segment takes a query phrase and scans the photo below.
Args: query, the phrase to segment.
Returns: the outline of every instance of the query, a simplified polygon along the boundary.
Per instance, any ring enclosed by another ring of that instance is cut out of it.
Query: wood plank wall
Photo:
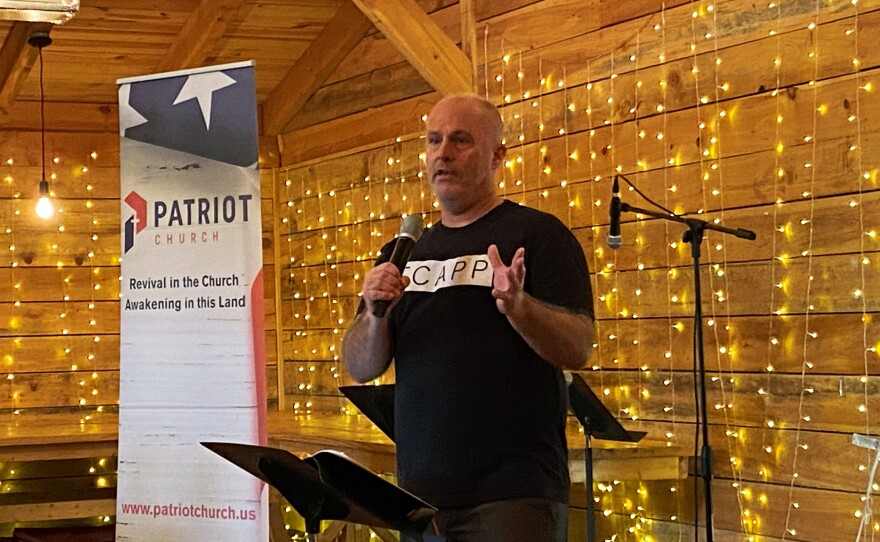
[[[755,243],[710,233],[703,245],[710,434],[715,455],[715,520],[720,540],[852,540],[858,530],[870,456],[850,443],[851,433],[878,433],[877,330],[880,210],[878,129],[880,51],[872,44],[880,29],[880,1],[849,2],[719,0],[715,2],[548,0],[478,3],[479,92],[498,104],[506,121],[509,152],[501,190],[508,198],[551,212],[568,224],[580,239],[592,267],[600,334],[587,378],[629,426],[688,449],[695,443],[691,339],[693,298],[689,247],[681,242],[681,227],[626,215],[621,250],[604,248],[611,177],[620,172],[649,198],[674,210],[758,232]],[[396,233],[401,214],[417,212],[438,219],[428,185],[422,179],[420,130],[436,95],[383,39],[367,38],[283,135],[280,195],[284,393],[290,406],[299,411],[350,411],[335,389],[348,381],[336,359],[343,330],[354,314],[360,281],[379,247]],[[674,540],[692,536],[694,490],[691,482],[601,482],[600,535],[625,540]],[[438,5],[431,17],[458,41],[458,4]],[[624,202],[650,208],[635,191],[624,191]]]
[[[75,406],[85,416],[116,407],[118,402],[119,326],[119,152],[115,107],[106,107],[106,123],[81,132],[73,132],[70,126],[51,127],[46,137],[47,169],[57,213],[46,222],[33,213],[40,174],[40,132],[10,128],[0,134],[0,153],[3,157],[0,184],[0,199],[4,255],[0,271],[0,327],[3,339],[3,373],[6,381],[5,408],[23,415]],[[261,161],[271,166],[262,170],[265,274],[274,276],[272,241],[273,183],[278,156],[271,138],[261,144]],[[266,283],[267,365],[274,366],[274,287]]]
[[[57,212],[51,220],[43,221],[34,214],[40,165],[39,107],[31,102],[18,102],[5,129],[0,134],[0,246],[0,377],[3,383],[0,395],[0,416],[12,435],[30,434],[35,438],[66,422],[83,433],[115,432],[119,381],[119,269],[120,246],[119,142],[116,105],[59,103],[46,105],[47,134],[46,139],[47,170]],[[77,523],[101,524],[112,518],[95,515],[112,510],[112,500],[58,505],[58,501],[78,501],[84,499],[112,499],[116,483],[116,459],[105,455],[89,459],[0,463],[0,486],[4,505],[20,504],[23,511],[6,506],[0,514],[0,535],[7,535],[15,525],[41,526],[48,520],[81,518]],[[280,162],[275,138],[261,140],[261,173],[266,318],[266,359],[270,405],[276,403],[276,380],[274,234],[274,182]],[[43,457],[52,458],[50,448]]]

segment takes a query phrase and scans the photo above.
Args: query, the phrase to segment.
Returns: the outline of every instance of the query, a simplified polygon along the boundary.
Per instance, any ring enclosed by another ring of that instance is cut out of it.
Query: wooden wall
[[[880,1],[820,2],[813,1],[619,2],[546,0],[511,2],[476,1],[480,92],[502,107],[509,153],[500,189],[508,198],[551,212],[568,224],[581,241],[593,271],[599,338],[586,377],[627,424],[684,449],[694,447],[694,410],[691,342],[693,294],[689,247],[681,242],[681,226],[626,215],[620,251],[605,248],[611,176],[621,172],[646,196],[668,208],[758,232],[755,243],[710,233],[703,245],[703,283],[711,445],[715,452],[715,520],[720,540],[836,540],[856,538],[870,455],[849,443],[852,432],[877,433],[877,330],[880,202],[877,186],[880,53],[872,44],[880,29]],[[342,332],[354,314],[360,282],[377,249],[397,231],[402,212],[438,218],[420,160],[422,117],[438,97],[384,39],[367,37],[282,137],[280,258],[285,402],[296,411],[349,411],[335,390],[345,379],[337,359]],[[671,540],[692,534],[694,489],[691,481],[602,484],[600,533],[626,540]],[[455,40],[459,40],[458,4],[433,5],[432,18]],[[624,202],[650,208],[635,191],[624,191]]]
[[[11,126],[0,133],[0,176],[0,226],[4,236],[2,264],[0,268],[0,326],[3,336],[2,361],[6,387],[4,408],[21,416],[75,408],[85,419],[91,415],[115,410],[118,402],[119,334],[119,148],[115,106],[92,107],[70,104],[64,106],[84,114],[92,113],[102,121],[78,126],[66,120],[52,120],[53,108],[47,106],[46,171],[54,197],[56,213],[50,220],[40,220],[34,213],[40,170],[40,133],[27,127],[29,117],[11,120]],[[261,161],[270,166],[262,170],[265,274],[274,276],[272,243],[273,181],[279,154],[272,138],[261,143]],[[267,359],[267,365],[274,366],[274,287],[267,283]]]
[[[40,170],[39,109],[27,102],[20,102],[0,135],[0,230],[3,240],[0,261],[0,368],[3,389],[0,395],[0,414],[6,437],[30,436],[25,441],[35,442],[52,431],[95,433],[115,432],[118,409],[119,369],[119,310],[120,246],[119,142],[116,105],[47,104],[46,167],[57,213],[45,222],[34,214]],[[88,517],[86,523],[99,524],[109,521],[116,482],[116,458],[108,455],[86,458],[81,454],[59,461],[47,450],[35,461],[0,461],[0,535],[7,535],[15,525],[42,525],[47,520]],[[275,282],[273,239],[274,183],[279,157],[274,137],[260,142],[265,275],[266,353],[270,405],[276,403]],[[48,505],[61,501],[80,501],[69,505]]]

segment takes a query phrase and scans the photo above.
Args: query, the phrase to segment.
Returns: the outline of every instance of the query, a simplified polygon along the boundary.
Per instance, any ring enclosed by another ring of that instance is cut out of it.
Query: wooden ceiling
[[[53,44],[43,50],[45,91],[47,103],[107,104],[116,105],[118,78],[247,60],[255,60],[257,95],[262,111],[262,132],[273,136],[286,131],[305,102],[324,84],[371,71],[368,63],[358,62],[370,37],[386,38],[397,55],[408,60],[433,87],[444,92],[460,92],[470,89],[473,65],[443,30],[426,15],[459,2],[446,0],[82,0],[78,14],[65,25],[50,27]],[[39,101],[39,67],[34,49],[26,44],[29,34],[41,27],[33,23],[0,21],[0,35],[5,40],[0,53],[0,117],[17,103]],[[464,18],[471,0],[462,0],[460,12]]]

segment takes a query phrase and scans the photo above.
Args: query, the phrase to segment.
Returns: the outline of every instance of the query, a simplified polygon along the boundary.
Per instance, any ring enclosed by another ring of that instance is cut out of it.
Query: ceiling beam
[[[12,25],[0,50],[0,123],[5,123],[27,78],[39,55],[38,49],[28,44],[28,39],[33,32],[49,32],[53,25],[45,23],[36,23],[17,21],[12,23]]]
[[[196,8],[189,16],[165,55],[159,62],[156,68],[156,72],[165,72],[174,71],[202,66],[209,57],[217,42],[225,32],[229,24],[235,17],[244,0],[201,0]]]
[[[476,0],[460,0],[461,30],[461,47],[462,53],[470,60],[472,80],[476,86],[478,79],[477,73],[478,59],[476,31],[476,17],[475,4]]]
[[[400,137],[414,134],[417,136],[423,132],[424,124],[421,120],[443,96],[439,92],[402,100],[310,126],[302,129],[286,132],[278,137],[281,154],[281,167],[298,166],[317,160],[326,160],[329,155],[346,154],[393,144]]]
[[[471,61],[413,0],[352,0],[383,34],[403,55],[432,87],[444,94],[468,93],[474,91]]]
[[[263,103],[262,114],[262,133],[268,135],[278,135],[309,99],[323,84],[343,60],[350,54],[372,26],[371,21],[351,1],[345,0],[341,6],[316,39],[300,57]]]

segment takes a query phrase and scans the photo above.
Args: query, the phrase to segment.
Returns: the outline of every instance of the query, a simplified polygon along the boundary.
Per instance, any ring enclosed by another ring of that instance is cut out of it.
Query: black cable
[[[40,98],[41,120],[41,171],[42,175],[41,180],[46,180],[45,167],[45,103],[44,90],[43,67],[42,46],[38,46],[40,65]]]
[[[642,192],[622,174],[618,174],[617,176],[622,179],[637,193],[644,199],[656,207],[667,213],[671,215],[678,216],[685,216],[683,215],[677,215],[672,211],[664,207],[658,203],[652,200],[648,197]]]
[[[705,420],[701,420],[699,384],[698,385],[699,376],[697,358],[698,357],[694,356],[692,374],[693,374],[694,384],[693,388],[695,401],[695,412],[696,422],[694,425],[694,448],[693,452],[694,462],[693,482],[694,524],[694,541],[699,542],[699,524],[700,506],[699,491],[702,469],[700,451],[700,435],[701,423],[705,423]],[[694,351],[698,347],[695,334],[692,340]],[[694,325],[702,325],[695,322]]]

